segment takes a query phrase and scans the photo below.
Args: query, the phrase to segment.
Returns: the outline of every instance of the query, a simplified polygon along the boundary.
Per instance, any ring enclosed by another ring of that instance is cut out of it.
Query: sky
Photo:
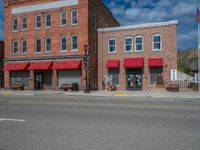
[[[118,20],[121,25],[132,25],[146,23],[160,22],[162,21],[177,20],[180,22],[179,23],[177,31],[177,50],[185,50],[191,48],[196,48],[197,46],[197,23],[195,22],[195,18],[197,5],[196,1],[199,1],[197,0],[102,0],[105,4],[111,11],[116,19]],[[4,32],[3,33],[4,28],[3,5],[3,0],[0,0],[0,40],[3,40]]]

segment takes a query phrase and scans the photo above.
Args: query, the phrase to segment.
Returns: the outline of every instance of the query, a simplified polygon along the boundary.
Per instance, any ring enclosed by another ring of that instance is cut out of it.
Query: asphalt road
[[[0,150],[200,150],[200,100],[196,99],[185,99],[143,98],[97,97],[83,97],[59,95],[52,95],[44,96],[0,96]]]

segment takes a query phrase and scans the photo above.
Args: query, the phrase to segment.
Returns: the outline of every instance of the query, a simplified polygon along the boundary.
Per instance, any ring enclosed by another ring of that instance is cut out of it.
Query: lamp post
[[[84,64],[86,76],[85,78],[86,82],[86,87],[85,85],[84,93],[90,93],[90,90],[88,84],[88,53],[87,55],[88,49],[88,45],[84,45],[84,49],[85,53],[84,58]]]

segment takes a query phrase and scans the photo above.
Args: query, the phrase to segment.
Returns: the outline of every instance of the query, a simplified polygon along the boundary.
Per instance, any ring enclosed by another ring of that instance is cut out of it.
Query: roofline
[[[143,28],[158,27],[163,26],[174,25],[178,25],[178,20],[172,20],[170,21],[164,22],[150,23],[135,25],[131,25],[118,27],[106,28],[100,28],[99,27],[98,32],[110,32],[123,30],[138,29]]]

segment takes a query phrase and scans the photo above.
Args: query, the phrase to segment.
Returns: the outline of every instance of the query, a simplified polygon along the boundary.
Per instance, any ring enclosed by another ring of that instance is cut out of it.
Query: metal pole
[[[198,21],[198,91],[200,94],[200,24]]]

